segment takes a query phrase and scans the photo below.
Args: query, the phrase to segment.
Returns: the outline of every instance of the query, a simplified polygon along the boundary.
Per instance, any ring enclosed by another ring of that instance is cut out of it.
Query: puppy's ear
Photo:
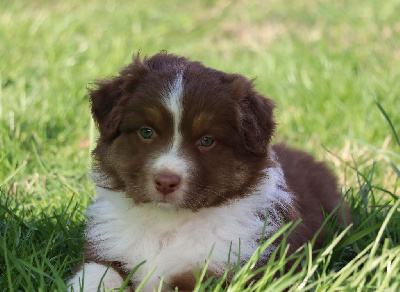
[[[104,141],[112,141],[119,133],[118,129],[121,121],[126,102],[127,102],[134,92],[136,86],[144,74],[148,72],[148,68],[140,59],[138,54],[134,59],[133,63],[124,68],[120,73],[119,76],[106,80],[102,80],[95,83],[95,88],[89,90],[90,96],[92,114],[100,132],[100,139]]]
[[[239,124],[243,139],[246,149],[255,154],[263,155],[268,153],[268,147],[275,130],[276,124],[274,118],[274,111],[275,103],[270,99],[263,96],[253,89],[253,83],[246,78],[240,75],[236,75],[239,76],[234,80],[232,84],[237,97],[239,98],[238,102],[240,109],[240,119]]]
[[[112,139],[116,135],[118,134],[118,129],[120,117],[118,114],[116,109],[118,104],[121,100],[123,96],[122,92],[123,78],[117,77],[109,80],[98,81],[96,84],[96,88],[90,90],[91,111],[94,119],[97,125],[100,132],[100,138],[104,140]]]

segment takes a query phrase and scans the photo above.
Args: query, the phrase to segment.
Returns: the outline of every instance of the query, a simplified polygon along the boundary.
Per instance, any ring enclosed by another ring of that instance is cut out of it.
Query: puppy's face
[[[91,91],[92,112],[100,131],[100,137],[94,153],[96,162],[94,171],[100,174],[96,184],[111,189],[124,191],[136,204],[153,203],[160,205],[171,205],[196,210],[225,203],[231,199],[247,194],[261,177],[261,170],[268,166],[268,145],[274,129],[273,112],[273,102],[263,97],[253,90],[251,82],[242,76],[233,74],[228,74],[205,67],[199,63],[163,53],[141,61],[138,57],[116,77],[110,80],[99,82],[97,88]]]

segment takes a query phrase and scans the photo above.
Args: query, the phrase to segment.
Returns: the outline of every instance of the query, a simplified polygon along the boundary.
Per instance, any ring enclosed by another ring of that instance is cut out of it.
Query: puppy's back
[[[287,147],[283,144],[278,144],[273,147],[284,173],[286,182],[291,191],[295,196],[303,226],[313,234],[318,230],[323,222],[322,209],[329,215],[337,206],[341,204],[341,196],[338,189],[336,176],[334,174],[325,163],[316,161],[310,154]],[[349,224],[351,219],[349,207],[343,202],[338,212],[338,221],[341,225],[345,223]],[[316,246],[322,244],[321,240],[317,240]],[[323,235],[318,238],[322,239]]]

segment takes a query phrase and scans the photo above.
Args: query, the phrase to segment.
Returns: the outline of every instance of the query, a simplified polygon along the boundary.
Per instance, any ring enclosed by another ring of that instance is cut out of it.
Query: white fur
[[[179,130],[179,126],[181,122],[183,109],[182,101],[183,95],[183,78],[182,73],[179,73],[174,81],[170,86],[167,92],[163,94],[163,99],[164,103],[171,113],[173,117],[174,127],[174,133],[173,137],[172,150],[176,152],[182,140],[182,135]]]
[[[106,273],[107,268],[106,266],[94,263],[85,263],[84,268],[79,270],[72,279],[69,280],[67,284],[76,292],[82,290],[86,292],[97,292],[101,278],[105,275],[102,282],[100,291],[103,291],[105,287],[109,290],[121,287],[124,281],[120,275],[116,271],[110,267]]]
[[[169,170],[176,173],[181,174],[183,174],[189,170],[189,163],[187,159],[184,159],[179,156],[178,153],[172,152],[174,151],[169,151],[169,152],[161,154],[160,156],[156,158],[152,166],[153,171],[156,172],[162,170]]]
[[[160,153],[158,157],[156,157],[150,167],[153,173],[166,172],[173,172],[181,178],[181,184],[178,190],[166,197],[158,193],[151,181],[148,185],[152,188],[154,188],[148,191],[153,194],[155,201],[168,201],[176,203],[181,202],[187,187],[188,174],[190,173],[190,169],[191,163],[186,159],[180,155],[179,150],[182,139],[182,135],[179,130],[180,123],[181,123],[183,107],[182,108],[183,86],[183,80],[182,73],[179,73],[174,81],[170,85],[167,91],[163,95],[163,101],[167,109],[170,111],[173,118],[174,131],[171,143],[165,152]]]
[[[264,169],[265,175],[258,189],[248,196],[219,207],[205,208],[195,212],[185,209],[161,208],[154,204],[133,205],[132,201],[119,192],[114,192],[98,187],[96,202],[88,208],[86,214],[89,220],[86,236],[88,240],[95,243],[95,247],[99,255],[99,260],[123,262],[125,271],[129,272],[137,265],[146,259],[146,264],[141,266],[133,276],[132,280],[137,283],[142,281],[145,276],[155,267],[157,268],[143,291],[150,291],[159,285],[159,278],[163,277],[167,283],[173,276],[203,265],[214,246],[209,266],[211,270],[221,272],[225,270],[230,245],[232,242],[231,262],[235,262],[239,254],[239,238],[241,259],[246,260],[253,254],[257,247],[257,240],[261,238],[264,222],[258,215],[269,213],[266,235],[270,235],[277,231],[281,225],[281,216],[278,212],[277,204],[282,209],[291,204],[291,194],[285,191],[285,183],[281,167]]]

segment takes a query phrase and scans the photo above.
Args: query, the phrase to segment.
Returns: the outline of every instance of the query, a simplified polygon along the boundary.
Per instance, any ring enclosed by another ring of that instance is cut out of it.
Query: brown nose
[[[157,190],[166,195],[173,192],[174,191],[179,188],[180,182],[180,177],[177,175],[173,174],[161,173],[157,173],[154,177],[154,182]]]

